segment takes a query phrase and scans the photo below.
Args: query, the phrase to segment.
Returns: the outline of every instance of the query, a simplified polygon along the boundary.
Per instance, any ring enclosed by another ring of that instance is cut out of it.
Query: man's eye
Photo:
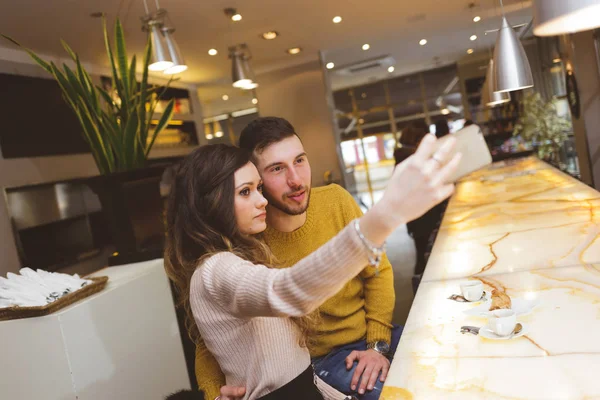
[[[299,158],[297,161],[297,163],[299,163],[304,162],[304,159],[303,158]]]
[[[250,190],[247,188],[243,189],[240,193],[240,195],[244,196],[248,196],[250,194]]]
[[[274,172],[279,172],[282,168],[279,166],[275,167],[271,170]]]
[[[260,193],[264,192],[263,191],[264,186],[263,184],[259,184],[257,188]]]

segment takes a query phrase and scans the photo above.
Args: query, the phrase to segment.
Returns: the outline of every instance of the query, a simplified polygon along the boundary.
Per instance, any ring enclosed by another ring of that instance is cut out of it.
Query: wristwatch
[[[379,353],[383,355],[387,355],[388,354],[390,350],[390,346],[387,342],[383,341],[377,341],[372,343],[368,343],[367,346],[368,349],[372,349]]]

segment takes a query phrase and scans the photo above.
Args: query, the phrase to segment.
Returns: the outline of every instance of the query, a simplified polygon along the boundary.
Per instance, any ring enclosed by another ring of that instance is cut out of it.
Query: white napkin
[[[16,306],[43,306],[53,302],[67,294],[73,292],[90,283],[92,281],[82,279],[76,274],[72,276],[65,274],[40,270],[34,271],[29,268],[24,268],[19,271],[20,275],[12,273],[8,273],[6,278],[0,277],[0,308]]]

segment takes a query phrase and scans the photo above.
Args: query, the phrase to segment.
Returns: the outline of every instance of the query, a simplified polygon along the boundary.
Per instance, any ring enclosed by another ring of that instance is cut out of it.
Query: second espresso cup
[[[471,302],[478,301],[482,298],[484,289],[483,288],[483,283],[479,281],[470,281],[464,283],[460,285],[461,292],[463,297],[467,300]]]
[[[508,309],[502,309],[498,310],[492,311],[489,317],[489,326],[491,330],[495,333],[500,336],[507,336],[511,334],[514,330],[517,322],[516,317],[515,311]]]

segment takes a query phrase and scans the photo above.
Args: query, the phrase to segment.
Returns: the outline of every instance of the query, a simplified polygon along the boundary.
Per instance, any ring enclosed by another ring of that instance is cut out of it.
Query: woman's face
[[[235,187],[234,207],[237,226],[241,233],[250,235],[260,233],[266,229],[266,211],[267,201],[262,194],[263,184],[259,174],[253,163],[250,162],[243,167],[237,170],[234,175]]]

